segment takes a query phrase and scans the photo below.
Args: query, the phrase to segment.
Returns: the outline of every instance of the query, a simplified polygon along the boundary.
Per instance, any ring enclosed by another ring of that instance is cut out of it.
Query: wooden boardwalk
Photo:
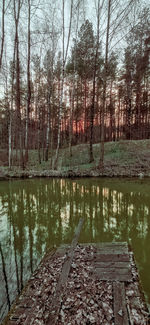
[[[125,293],[125,282],[131,281],[132,277],[130,261],[127,243],[106,243],[104,244],[99,244],[98,247],[97,253],[92,263],[93,265],[93,271],[99,280],[111,281],[113,282],[114,308],[114,315],[115,325],[120,325],[118,324],[126,325],[130,324],[129,320],[127,307]]]
[[[126,290],[127,284],[132,284],[134,289],[134,294],[132,296],[131,309],[137,308],[137,298],[138,300],[138,305],[140,300],[142,301],[141,292],[137,286],[134,287],[134,281],[132,272],[131,259],[127,243],[125,242],[113,242],[111,243],[105,243],[91,244],[94,248],[94,252],[92,256],[88,254],[84,254],[84,262],[90,265],[90,276],[89,281],[93,278],[100,282],[103,281],[111,283],[113,295],[113,323],[116,325],[133,325],[134,321],[132,320],[129,299],[126,295]],[[57,324],[63,298],[65,294],[69,275],[71,271],[71,267],[74,258],[74,254],[78,240],[79,234],[84,220],[81,219],[76,230],[74,238],[70,247],[66,245],[59,248],[53,256],[57,258],[64,256],[66,254],[62,264],[61,271],[58,277],[56,286],[51,298],[45,295],[45,298],[41,297],[39,301],[39,295],[36,294],[37,284],[35,287],[35,282],[41,278],[41,268],[47,268],[52,260],[52,256],[47,256],[45,260],[41,263],[39,270],[35,273],[26,289],[18,300],[15,306],[7,318],[5,324],[9,325],[22,324],[28,325],[35,324],[39,324],[35,321],[37,314],[37,305],[38,307],[41,301],[41,310],[44,310],[44,304],[49,306],[47,316],[43,322],[38,322],[41,324],[48,324],[53,325]],[[81,318],[81,324],[102,324],[100,319],[94,322],[84,323]],[[145,315],[145,320],[142,324],[148,324],[147,317],[147,309],[142,310]],[[44,278],[42,285],[40,281],[40,292],[45,292],[44,285]],[[81,244],[80,248],[87,247],[87,244]]]

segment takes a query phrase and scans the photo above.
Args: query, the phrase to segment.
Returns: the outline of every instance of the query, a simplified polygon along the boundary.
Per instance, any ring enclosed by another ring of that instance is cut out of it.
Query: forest
[[[0,81],[0,166],[18,166],[25,169],[28,164],[29,156],[32,150],[37,151],[39,165],[43,161],[49,161],[49,168],[57,169],[58,160],[60,148],[68,148],[70,158],[72,154],[72,147],[79,144],[88,144],[89,164],[94,160],[93,151],[93,144],[100,143],[99,160],[98,168],[102,167],[104,163],[104,146],[105,142],[125,140],[138,140],[150,138],[150,67],[149,63],[150,43],[150,23],[149,16],[150,12],[148,1],[128,0],[94,0],[90,1],[78,0],[2,0],[0,6]]]

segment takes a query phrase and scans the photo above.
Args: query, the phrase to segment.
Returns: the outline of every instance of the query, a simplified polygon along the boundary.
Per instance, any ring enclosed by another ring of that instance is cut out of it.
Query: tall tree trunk
[[[115,110],[114,105],[114,103],[112,99],[112,86],[113,82],[111,79],[110,90],[110,94],[109,105],[110,121],[109,135],[108,136],[109,141],[114,141],[115,139],[115,129],[114,114]]]
[[[136,103],[136,113],[135,122],[137,135],[136,136],[137,139],[141,139],[141,83],[139,80],[137,83]]]
[[[84,83],[84,125],[83,130],[84,140],[85,144],[87,141],[87,82],[85,78]]]
[[[60,98],[59,109],[58,124],[58,128],[57,143],[56,153],[55,158],[54,165],[54,169],[57,169],[58,157],[60,146],[61,131],[62,117],[62,113],[63,97],[64,81],[64,72],[63,73],[61,85],[61,93]],[[62,69],[64,70],[64,68]]]
[[[79,19],[79,2],[78,4],[77,21],[75,37],[75,48],[74,65],[73,82],[71,93],[70,108],[70,113],[69,130],[69,152],[71,158],[72,156],[72,143],[73,127],[73,119],[74,105],[74,101],[75,85],[75,81],[76,65],[76,46],[78,29]],[[73,3],[72,4],[73,6]]]
[[[14,72],[15,66],[15,54],[16,50],[14,45],[13,61],[12,64],[12,72],[11,89],[11,100],[9,112],[9,124],[8,128],[9,146],[8,157],[9,165],[9,169],[11,169],[12,163],[12,114],[13,110],[14,96],[14,82],[15,70]]]
[[[69,126],[69,154],[71,158],[72,156],[72,133],[73,129],[72,131],[73,127],[73,117],[74,101],[74,85],[73,83],[73,87],[70,92],[70,111]]]
[[[9,118],[8,133],[8,140],[9,138],[8,143],[8,161],[9,169],[11,169],[12,163],[12,108],[10,104],[9,109]]]
[[[50,142],[50,150],[51,152],[50,157],[51,155],[50,162],[50,168],[52,168],[53,160],[53,144],[54,130],[54,126],[53,128],[54,122],[54,116],[53,118],[54,112],[54,107],[55,101],[54,92],[52,89],[52,106],[51,111],[50,126],[51,133]]]
[[[47,99],[47,109],[48,107],[47,116],[47,122],[46,137],[46,146],[45,157],[45,161],[48,161],[49,143],[50,141],[50,107],[51,109],[50,96],[51,98],[50,90],[48,90]]]
[[[92,102],[90,109],[90,159],[89,161],[90,163],[94,161],[93,152],[93,127],[94,115],[95,99],[95,88],[96,72],[94,67],[93,85],[93,89]]]
[[[14,10],[15,28],[15,39],[16,57],[16,105],[17,115],[17,119],[16,123],[17,123],[16,127],[17,133],[17,137],[16,148],[19,147],[20,151],[20,168],[21,166],[24,170],[24,166],[23,147],[23,140],[21,117],[21,113],[20,109],[21,107],[20,88],[20,67],[19,48],[19,42],[18,29],[20,14],[21,5],[21,1],[19,0],[18,1],[14,0]],[[16,7],[16,1],[18,6]]]
[[[1,43],[0,58],[0,70],[1,72],[2,62],[4,47],[5,31],[5,0],[3,0],[2,5],[2,20],[1,35]]]
[[[40,112],[40,108],[38,104],[37,103],[38,107],[38,159],[40,165],[41,163],[41,121]]]
[[[90,109],[90,149],[89,147],[90,151],[89,153],[90,155],[90,163],[94,161],[93,152],[93,126],[94,118],[95,104],[96,86],[96,80],[97,62],[98,58],[99,42],[99,34],[100,16],[100,0],[98,0],[97,17],[97,29],[96,44],[96,48],[94,62],[93,80],[93,86],[92,103]]]
[[[108,56],[109,38],[110,20],[110,14],[111,4],[111,0],[108,0],[108,8],[107,25],[106,41],[105,56],[105,61],[104,72],[103,89],[103,99],[101,115],[101,144],[100,155],[99,168],[103,168],[104,166],[104,120],[106,105],[106,95],[107,83],[107,79],[108,61]]]
[[[118,109],[118,115],[117,128],[117,140],[119,140],[120,136],[120,117],[121,119],[120,113],[120,109],[121,105],[120,104],[121,100],[119,96]]]
[[[62,5],[63,31],[63,45],[62,43],[63,51],[62,67],[62,71],[61,90],[59,107],[58,126],[57,145],[55,158],[54,163],[54,169],[57,169],[58,157],[60,146],[61,125],[62,113],[63,98],[64,84],[64,75],[65,65],[67,58],[68,51],[70,39],[72,22],[73,8],[73,0],[71,0],[70,17],[69,29],[68,34],[66,52],[65,49],[65,14],[64,16],[65,8],[65,2],[66,1],[62,0]]]
[[[62,0],[62,6],[63,30],[63,45],[62,43],[63,50],[62,67],[62,76],[61,85],[60,98],[59,105],[58,122],[58,128],[57,143],[55,159],[54,164],[54,169],[57,169],[58,157],[60,145],[60,141],[61,127],[62,111],[63,97],[64,77],[65,59],[64,46],[65,46],[64,42],[65,42],[65,29],[64,23],[65,25],[64,14],[64,6],[65,8],[64,0]]]
[[[127,91],[126,108],[126,113],[124,114],[126,114],[125,118],[126,116],[125,123],[125,130],[126,128],[125,136],[127,140],[130,140],[131,138],[131,118],[132,102],[132,87],[131,80],[129,81],[128,79],[127,84]]]
[[[25,138],[25,161],[27,164],[28,158],[28,146],[29,130],[28,132],[29,126],[29,114],[30,110],[31,94],[31,86],[30,75],[30,71],[31,51],[31,33],[30,29],[31,15],[31,5],[30,0],[28,0],[28,54],[27,71],[27,95],[26,112],[26,121]]]

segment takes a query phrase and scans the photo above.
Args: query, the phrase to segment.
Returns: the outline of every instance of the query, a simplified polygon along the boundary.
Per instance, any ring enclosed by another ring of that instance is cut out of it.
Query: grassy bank
[[[97,167],[99,163],[100,144],[93,144],[94,162],[89,163],[89,144],[83,144],[72,147],[72,157],[70,157],[68,148],[60,150],[59,155],[58,166],[57,171],[53,171],[50,167],[50,156],[47,162],[43,161],[40,165],[38,162],[38,152],[35,150],[30,150],[29,155],[29,161],[26,170],[22,171],[16,166],[13,167],[10,172],[7,167],[0,166],[0,173],[1,177],[15,177],[50,176],[61,176],[65,177],[72,176],[111,176],[109,177],[118,176],[127,176],[131,177],[136,176],[150,176],[150,140],[134,140],[130,141],[122,140],[123,141],[105,143],[105,150],[104,169],[100,171]]]

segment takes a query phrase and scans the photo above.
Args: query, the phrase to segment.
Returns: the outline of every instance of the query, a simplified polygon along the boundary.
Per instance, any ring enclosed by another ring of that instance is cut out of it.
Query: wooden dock
[[[101,325],[99,324],[132,325],[136,324],[143,325],[148,324],[148,311],[139,288],[139,280],[132,254],[129,250],[126,242],[119,242],[77,245],[79,235],[83,222],[81,219],[76,230],[71,246],[65,245],[45,257],[14,306],[6,319],[4,324],[11,325],[22,324],[26,325],[37,324],[49,324],[54,325],[65,324],[63,325],[74,324],[92,324]]]

